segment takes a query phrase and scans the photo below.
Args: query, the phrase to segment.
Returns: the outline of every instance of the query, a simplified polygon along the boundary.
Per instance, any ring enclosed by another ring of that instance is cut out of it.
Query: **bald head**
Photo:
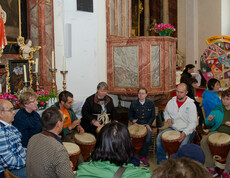
[[[177,99],[181,102],[183,102],[185,99],[188,92],[187,89],[187,85],[184,83],[182,83],[178,85],[176,91]]]

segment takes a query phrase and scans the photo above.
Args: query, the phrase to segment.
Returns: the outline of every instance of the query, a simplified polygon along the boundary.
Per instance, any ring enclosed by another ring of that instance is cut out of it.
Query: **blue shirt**
[[[22,146],[27,148],[28,143],[30,138],[34,135],[41,132],[42,130],[41,118],[39,114],[35,111],[33,111],[30,113],[29,113],[24,109],[20,109],[15,116],[14,119],[13,125],[21,132],[22,136]]]
[[[4,170],[7,169],[20,169],[24,167],[25,167],[26,161],[26,148],[23,148],[21,142],[21,133],[13,126],[9,124],[5,123],[0,120],[0,172],[6,171]]]

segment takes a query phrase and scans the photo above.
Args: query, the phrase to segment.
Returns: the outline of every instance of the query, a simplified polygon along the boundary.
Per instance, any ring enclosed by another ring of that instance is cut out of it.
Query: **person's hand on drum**
[[[131,122],[134,124],[139,120],[137,119],[136,119]]]
[[[84,133],[84,129],[79,125],[77,128],[78,133],[83,134]]]
[[[169,127],[171,127],[173,123],[172,119],[168,119],[166,123],[167,123]]]
[[[74,129],[76,126],[80,124],[81,120],[76,120],[74,121],[73,121],[71,125],[68,127],[70,131]]]
[[[225,126],[226,125],[230,127],[230,121],[226,121],[228,122],[225,122]]]
[[[208,117],[208,121],[212,121],[215,117],[215,114],[214,116],[210,115]]]
[[[180,135],[179,139],[177,140],[180,142],[182,142],[186,135],[183,131]]]
[[[151,127],[147,124],[146,126],[147,130],[151,131],[152,133],[152,131]]]

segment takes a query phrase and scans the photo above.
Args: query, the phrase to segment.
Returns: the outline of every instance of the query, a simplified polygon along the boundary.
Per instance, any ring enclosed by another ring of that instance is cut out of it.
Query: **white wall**
[[[73,93],[75,98],[78,100],[82,100],[84,101],[86,97],[94,93],[95,93],[98,82],[107,80],[106,69],[106,22],[105,1],[98,1],[94,0],[93,5],[94,13],[79,11],[77,11],[76,0],[64,0],[66,1],[58,0],[54,0],[54,19],[55,41],[56,68],[58,69],[57,76],[57,87],[62,90],[62,76],[59,71],[62,70],[64,51],[64,27],[66,23],[71,24],[72,28],[72,57],[66,59],[66,69],[69,71],[66,78],[67,82],[67,90]]]
[[[230,36],[230,19],[229,21],[230,13],[229,9],[230,5],[230,1],[228,0],[222,0],[221,3],[221,10],[222,8],[221,13],[221,34],[224,35]]]

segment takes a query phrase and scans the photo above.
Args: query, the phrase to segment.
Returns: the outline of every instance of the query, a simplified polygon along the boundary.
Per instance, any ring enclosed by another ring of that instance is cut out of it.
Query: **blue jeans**
[[[166,160],[166,152],[165,152],[161,138],[161,135],[165,132],[171,130],[176,130],[171,127],[170,127],[164,130],[160,133],[158,134],[156,143],[157,159],[157,164],[159,164],[164,160]],[[192,134],[188,135],[186,135],[186,136],[181,143],[179,148],[184,145],[190,143],[194,136],[195,132],[195,130]]]
[[[142,148],[140,152],[140,158],[146,157],[150,146],[152,142],[152,132],[147,129],[147,134],[145,140],[145,141]]]
[[[20,178],[26,178],[26,167],[22,167],[24,168],[18,169],[9,170],[11,173],[19,177]]]

